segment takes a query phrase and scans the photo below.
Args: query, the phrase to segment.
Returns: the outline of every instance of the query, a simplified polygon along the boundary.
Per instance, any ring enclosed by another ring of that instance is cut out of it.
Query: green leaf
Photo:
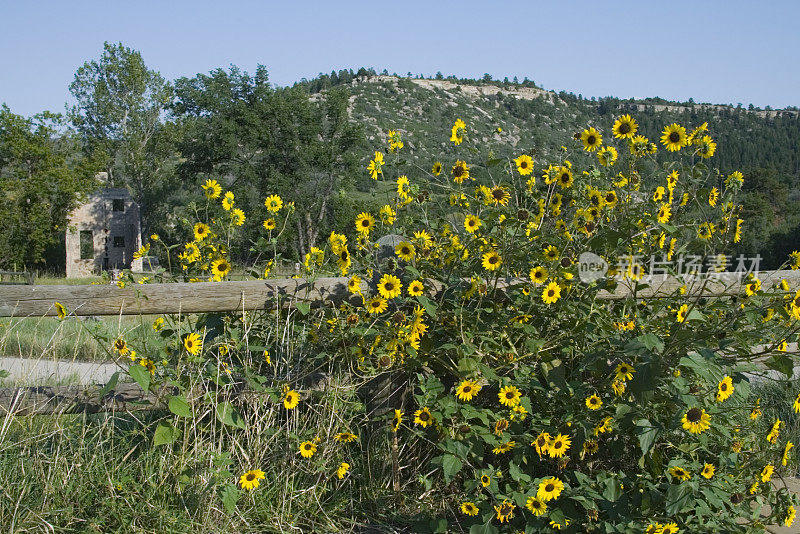
[[[182,417],[192,417],[192,412],[190,407],[185,397],[181,395],[171,397],[169,401],[168,406],[171,412],[176,415]]]
[[[426,311],[429,316],[433,318],[435,317],[438,309],[438,305],[437,305],[426,296],[425,295],[421,295],[416,297],[417,300],[420,304]]]
[[[479,524],[473,525],[470,529],[469,534],[496,534],[499,532],[497,528],[491,524],[491,521],[483,525]]]
[[[172,424],[162,422],[157,425],[154,435],[154,446],[173,443],[177,438],[178,433]]]
[[[445,481],[448,484],[453,478],[461,469],[463,465],[460,459],[455,456],[451,454],[445,454],[442,461],[442,465]]]
[[[238,500],[241,493],[237,487],[229,484],[222,488],[220,492],[220,496],[226,513],[231,514],[235,512]]]
[[[129,368],[129,374],[135,381],[144,391],[148,391],[150,385],[151,377],[150,373],[148,369],[138,364],[134,363]]]
[[[296,307],[298,311],[300,311],[302,315],[307,316],[310,312],[310,303],[297,301],[295,304],[295,308]]]
[[[216,414],[219,421],[226,425],[244,429],[245,427],[244,421],[240,414],[238,413],[230,402],[222,402],[217,405]]]
[[[765,362],[765,365],[769,368],[783,373],[786,377],[792,379],[794,365],[791,356],[785,353],[774,354],[770,359]]]
[[[115,387],[118,382],[120,372],[118,371],[111,376],[109,380],[99,393],[99,396],[102,398],[107,394]]]
[[[610,502],[616,502],[622,494],[622,489],[620,488],[620,484],[615,478],[610,478],[605,481],[605,488],[602,494],[604,498]]]
[[[642,335],[637,338],[648,350],[654,351],[658,353],[662,352],[664,348],[664,343],[659,337],[652,333],[647,333]]]
[[[636,421],[638,437],[641,450],[643,455],[646,455],[650,450],[657,436],[658,431],[648,419],[640,419]]]
[[[670,486],[667,493],[666,514],[668,516],[672,516],[678,513],[689,504],[691,500],[690,498],[692,491],[691,485],[687,483],[676,484]]]

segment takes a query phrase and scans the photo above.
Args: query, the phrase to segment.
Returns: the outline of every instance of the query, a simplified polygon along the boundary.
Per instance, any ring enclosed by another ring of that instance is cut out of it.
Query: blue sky
[[[121,42],[140,51],[148,65],[169,80],[235,64],[252,73],[259,62],[267,66],[272,82],[283,85],[333,69],[367,67],[433,75],[438,71],[463,77],[479,77],[487,72],[496,77],[528,77],[548,89],[564,90],[589,96],[647,97],[658,96],[668,99],[778,107],[800,106],[800,73],[795,56],[800,48],[800,1],[742,2],[623,1],[597,2],[502,2],[480,1],[318,2],[128,1],[41,2],[0,0],[0,100],[17,113],[29,115],[45,109],[61,111],[69,97],[68,86],[81,63],[100,56],[104,41]]]

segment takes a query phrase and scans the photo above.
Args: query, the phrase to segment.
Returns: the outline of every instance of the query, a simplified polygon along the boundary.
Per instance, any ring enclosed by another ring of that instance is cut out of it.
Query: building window
[[[94,258],[94,249],[93,232],[88,230],[81,230],[79,234],[80,259],[85,260]]]
[[[125,241],[124,236],[114,236],[113,239],[113,247],[116,248],[120,248],[125,246]]]
[[[125,204],[124,199],[113,199],[112,204],[112,208],[114,212],[124,212],[125,210]]]

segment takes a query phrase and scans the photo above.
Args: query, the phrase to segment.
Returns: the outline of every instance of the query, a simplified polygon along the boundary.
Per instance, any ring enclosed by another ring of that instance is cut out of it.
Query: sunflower
[[[682,304],[676,313],[676,320],[678,323],[682,323],[686,321],[688,313],[688,305],[686,304]]]
[[[559,259],[559,252],[557,248],[553,245],[548,245],[543,251],[545,258],[550,261],[555,261]]]
[[[591,455],[597,453],[599,450],[599,445],[597,441],[593,439],[589,439],[583,443],[582,452],[582,457],[586,455]]]
[[[621,362],[616,366],[615,371],[615,379],[623,381],[630,380],[633,378],[634,369],[629,363]]]
[[[393,432],[397,432],[402,422],[403,414],[402,410],[396,409],[395,408],[391,426]]]
[[[733,239],[734,243],[738,243],[741,241],[742,233],[742,229],[743,219],[737,219],[734,233],[734,237]]]
[[[358,439],[358,436],[348,431],[344,432],[338,433],[333,437],[337,442],[344,443],[349,443],[354,441]]]
[[[129,349],[124,339],[118,338],[113,342],[113,347],[119,354],[124,356],[128,353]]]
[[[703,468],[700,474],[706,479],[710,479],[714,476],[715,472],[715,465],[706,463]]]
[[[636,120],[632,118],[628,113],[618,118],[613,125],[612,130],[614,137],[620,139],[630,139],[634,137],[637,131],[638,127]]]
[[[67,309],[59,302],[55,302],[54,305],[55,308],[59,319],[63,319],[67,317],[68,313]]]
[[[202,341],[198,333],[193,332],[184,337],[184,346],[189,353],[193,355],[198,355],[202,348]]]
[[[476,232],[478,228],[482,225],[482,220],[475,215],[470,214],[465,217],[464,225],[467,232],[472,233]]]
[[[260,484],[259,480],[265,479],[265,473],[262,471],[257,469],[255,470],[250,470],[245,473],[240,477],[239,482],[242,489],[247,490],[252,490],[258,488],[259,484]]]
[[[547,454],[550,441],[551,441],[551,436],[546,432],[541,432],[537,437],[532,444],[536,448],[537,454],[541,457],[546,454]]]
[[[687,143],[687,136],[686,129],[674,122],[673,124],[665,127],[661,137],[661,142],[669,151],[674,152],[681,150]]]
[[[602,135],[593,127],[586,129],[580,134],[580,138],[584,146],[584,150],[592,152],[595,151],[602,145]]]
[[[762,470],[760,474],[760,478],[763,483],[766,483],[770,481],[773,475],[774,470],[774,466],[771,464],[767,464]]]
[[[434,420],[432,415],[430,411],[426,406],[421,409],[414,412],[414,423],[418,424],[425,428],[428,426],[433,424]]]
[[[571,439],[567,435],[563,435],[559,433],[559,434],[552,439],[548,446],[548,454],[550,457],[557,458],[563,457],[563,456],[570,447],[571,443]]]
[[[396,276],[388,274],[384,274],[381,278],[377,285],[377,290],[382,297],[386,299],[392,299],[399,296],[402,290],[402,285],[400,281]]]
[[[361,282],[361,278],[357,275],[353,275],[348,281],[348,291],[353,294],[360,294],[361,292],[360,286]]]
[[[766,438],[767,441],[773,444],[775,444],[779,435],[780,431],[783,421],[777,418]]]
[[[286,388],[284,392],[282,401],[285,409],[289,410],[293,409],[297,407],[299,403],[299,393],[292,389]]]
[[[245,223],[246,218],[245,214],[243,210],[236,208],[231,213],[231,219],[232,223],[236,226],[241,226]]]
[[[713,187],[709,192],[708,202],[709,206],[714,207],[716,207],[719,197],[719,190],[715,187]]]
[[[198,222],[194,226],[194,235],[196,241],[202,241],[206,237],[207,237],[210,231],[209,226],[203,223]]]
[[[670,522],[672,523],[665,524],[661,526],[660,534],[678,534],[680,530],[675,522]]]
[[[601,399],[595,394],[594,394],[586,398],[585,403],[587,407],[591,410],[596,410],[601,407],[603,403]]]
[[[643,136],[639,135],[632,138],[629,145],[630,151],[632,155],[639,156],[643,156],[650,153],[650,144],[649,139]]]
[[[488,487],[491,483],[491,479],[490,475],[484,474],[480,477],[480,482],[483,487]]]
[[[370,214],[365,212],[360,213],[355,220],[355,224],[357,232],[363,235],[368,235],[374,226],[375,225],[375,221],[374,217]]]
[[[712,157],[716,150],[717,144],[710,136],[706,135],[701,138],[694,141],[697,146],[697,152],[703,159],[707,159]]]
[[[469,516],[476,516],[479,512],[479,508],[472,502],[463,502],[460,507],[462,513]]]
[[[373,159],[371,159],[367,167],[369,174],[372,179],[377,180],[378,174],[382,174],[382,166],[384,163],[384,154],[378,151],[376,151]]]
[[[202,186],[205,195],[207,199],[215,199],[219,197],[221,193],[222,188],[216,180],[212,179],[207,179],[205,183]]]
[[[510,197],[509,191],[505,188],[501,186],[496,186],[491,189],[490,193],[490,197],[495,206],[501,205],[504,206],[508,205]]]
[[[493,271],[499,269],[502,263],[502,259],[496,251],[492,250],[483,255],[482,260],[482,264],[485,270]]]
[[[516,164],[519,175],[526,176],[531,174],[533,170],[533,160],[528,154],[523,154],[513,160]]]
[[[556,180],[558,184],[562,189],[566,189],[570,188],[573,184],[573,174],[570,168],[563,166],[558,169],[557,177]]]
[[[311,458],[315,454],[317,450],[317,446],[314,442],[310,441],[303,441],[299,447],[299,453],[305,458]]]
[[[398,196],[405,199],[409,196],[410,190],[410,183],[408,177],[404,175],[401,176],[396,179],[397,191]]]
[[[790,457],[789,456],[790,451],[794,446],[793,442],[789,441],[786,442],[785,448],[783,453],[781,462],[782,466],[787,466]]]
[[[379,215],[382,223],[389,225],[393,225],[395,221],[396,216],[396,212],[389,204],[382,206],[379,210]]]
[[[510,441],[503,443],[492,450],[493,454],[497,455],[506,453],[512,450],[516,445],[516,441]]]
[[[226,259],[221,258],[212,262],[211,269],[214,279],[219,280],[223,278],[228,275],[231,270],[231,265]]]
[[[455,183],[461,184],[470,178],[469,167],[465,161],[457,160],[451,171],[452,176]]]
[[[559,286],[555,281],[552,281],[543,289],[541,297],[544,303],[549,305],[554,303],[558,301],[560,297],[561,290]]]
[[[787,507],[786,517],[784,519],[784,526],[790,527],[793,523],[795,519],[796,515],[796,509],[792,504]]]
[[[464,380],[456,389],[456,395],[458,399],[467,402],[471,401],[475,395],[477,395],[482,388],[482,386],[476,382],[471,380]]]
[[[535,285],[539,285],[545,282],[548,276],[548,272],[545,268],[541,266],[537,266],[530,271],[529,275],[532,281]]]
[[[683,428],[694,434],[700,434],[710,427],[711,416],[706,413],[704,409],[693,407],[685,413],[681,420]]]
[[[342,479],[345,477],[348,472],[350,468],[350,464],[346,463],[347,462],[342,462],[337,470],[336,475],[337,473],[337,478]]]
[[[463,143],[464,135],[466,130],[466,126],[463,120],[457,119],[454,124],[451,130],[451,136],[450,140],[456,145]]]
[[[537,491],[536,497],[544,502],[546,502],[557,499],[560,495],[564,488],[563,482],[559,479],[555,477],[551,477],[540,482]]]
[[[687,481],[691,479],[691,473],[683,468],[678,466],[674,466],[669,469],[669,473],[675,478],[682,481]]]
[[[606,146],[598,150],[597,154],[598,160],[603,166],[608,167],[612,166],[616,163],[618,156],[617,150],[614,147]]]
[[[544,501],[532,496],[527,499],[526,508],[532,512],[537,517],[542,515],[547,511],[547,507]]]
[[[387,310],[388,304],[386,300],[382,298],[378,297],[374,297],[366,302],[367,311],[371,314],[378,314]]]
[[[414,260],[416,250],[414,245],[405,241],[401,241],[395,248],[395,252],[398,257],[404,261],[410,262]]]
[[[164,325],[165,321],[163,317],[159,317],[154,320],[152,327],[154,331],[159,332],[162,330]]]
[[[438,161],[437,161],[435,162],[434,162],[432,167],[432,171],[431,171],[434,176],[438,176],[441,174],[443,167],[442,163]]]
[[[509,420],[503,418],[495,422],[493,432],[498,436],[502,436],[503,432],[507,430],[509,426]]]
[[[422,281],[418,280],[413,280],[415,281],[410,282],[407,288],[407,291],[410,296],[419,296],[423,294],[424,290],[424,285]]]
[[[268,218],[264,220],[262,225],[264,229],[270,231],[275,229],[276,227],[276,223],[275,219],[271,218]]]
[[[733,394],[734,388],[731,377],[725,376],[722,381],[719,382],[716,397],[717,402],[723,402]]]
[[[669,222],[671,215],[671,208],[669,204],[662,204],[659,210],[657,215],[657,219],[659,223],[665,223]]]
[[[507,407],[512,408],[520,403],[521,396],[521,392],[513,385],[502,387],[498,394],[499,402]]]
[[[504,500],[499,506],[495,506],[494,508],[497,514],[497,518],[501,523],[510,521],[513,516],[515,506],[512,502],[508,500]]]
[[[233,192],[229,191],[225,193],[222,202],[222,206],[226,211],[230,211],[235,203],[234,196]]]

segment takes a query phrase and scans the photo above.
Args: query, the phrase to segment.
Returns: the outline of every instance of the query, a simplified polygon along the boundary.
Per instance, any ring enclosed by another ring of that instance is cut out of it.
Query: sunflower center
[[[470,393],[472,390],[471,386],[467,385],[465,385],[462,389],[463,393]]]
[[[520,168],[524,168],[523,169],[527,168],[528,164],[526,160],[525,162],[524,159],[520,164]]]
[[[504,198],[505,194],[504,195],[505,192],[501,189],[496,189],[492,191],[492,195],[495,199],[500,200]]]
[[[720,385],[720,390],[723,391],[727,391],[727,385],[728,384],[724,383]]]
[[[253,473],[248,473],[246,477],[247,482],[248,481],[252,481],[255,480],[256,477],[255,476]]]
[[[394,288],[394,284],[391,282],[386,282],[384,287],[386,291],[392,291]]]
[[[553,444],[553,448],[557,450],[561,448],[562,448],[563,444],[561,441],[557,441]]]
[[[627,122],[623,122],[619,127],[618,131],[622,134],[626,134],[630,132],[631,130],[631,126]]]
[[[463,167],[459,165],[460,166],[456,166],[453,171],[453,175],[456,177],[460,177],[463,173],[464,172],[464,168]]]
[[[489,259],[489,263],[492,264],[493,264],[497,263],[498,259],[498,257],[496,256],[491,256]]]
[[[595,144],[596,140],[596,137],[593,135],[591,135],[587,137],[587,142],[590,146],[591,145]]]
[[[554,491],[555,487],[554,484],[550,483],[548,483],[544,488],[546,492],[550,492]]]
[[[420,414],[420,419],[424,421],[427,421],[429,417],[427,413],[425,412],[424,412]]]
[[[677,143],[680,139],[680,136],[678,132],[671,132],[669,136],[669,140],[673,143]]]
[[[561,175],[561,180],[563,183],[567,183],[569,180],[569,174],[565,173]]]
[[[552,290],[548,290],[548,295],[549,297],[553,297],[554,295],[554,290],[550,289]]]
[[[515,397],[514,393],[509,391],[509,392],[506,393],[506,398],[510,400],[514,398]]]
[[[701,410],[697,408],[693,408],[688,411],[686,415],[688,420],[693,423],[697,423],[701,420],[702,414]]]

